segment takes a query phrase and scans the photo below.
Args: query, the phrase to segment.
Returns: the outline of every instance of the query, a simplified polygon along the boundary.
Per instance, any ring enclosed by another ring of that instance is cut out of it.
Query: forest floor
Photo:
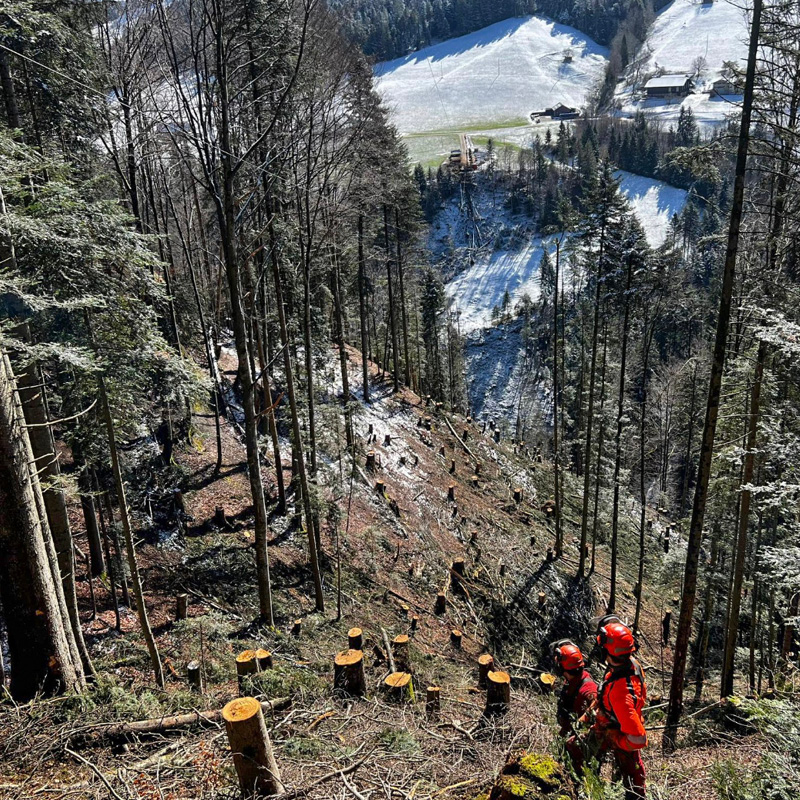
[[[315,613],[305,534],[289,517],[271,516],[270,556],[276,628],[258,625],[252,524],[244,449],[233,425],[223,424],[223,463],[219,476],[213,474],[216,457],[213,416],[197,412],[190,442],[174,452],[188,516],[181,532],[142,529],[139,553],[148,610],[169,675],[165,692],[156,688],[134,611],[123,608],[118,632],[109,592],[98,579],[93,583],[98,613],[93,616],[83,564],[78,576],[85,635],[99,676],[87,694],[0,707],[0,796],[10,799],[70,797],[181,800],[238,797],[226,736],[219,722],[141,737],[108,739],[101,726],[196,710],[218,709],[239,694],[234,659],[245,648],[264,647],[273,653],[274,667],[257,676],[243,689],[267,700],[290,698],[267,716],[288,797],[424,800],[476,797],[488,787],[510,751],[522,747],[557,755],[554,696],[541,693],[539,673],[548,668],[547,643],[567,635],[586,645],[592,616],[602,613],[608,590],[608,550],[598,541],[595,569],[589,581],[576,581],[579,495],[571,477],[566,481],[564,559],[547,561],[554,532],[542,506],[549,497],[553,466],[509,441],[497,442],[485,426],[435,408],[407,389],[395,394],[372,365],[372,403],[353,402],[357,467],[342,455],[344,434],[334,424],[324,427],[315,491],[325,513],[320,526],[327,611]],[[660,544],[666,521],[648,510],[652,519],[642,617],[642,659],[649,671],[651,743],[644,756],[654,797],[682,800],[715,798],[712,766],[731,758],[739,765],[758,762],[766,746],[761,736],[734,734],[701,713],[689,721],[682,749],[673,758],[661,755],[659,730],[673,652],[661,643],[661,619],[679,588],[680,540],[676,533],[668,557]],[[347,646],[347,630],[356,625],[364,630],[368,699],[343,701],[332,692],[333,656]],[[383,631],[390,637],[410,632],[415,696],[402,704],[388,699],[380,689],[386,670]],[[477,657],[487,651],[512,677],[511,712],[489,722],[483,717],[486,693],[477,688]],[[636,505],[626,505],[619,614],[632,620]],[[205,694],[191,693],[185,678],[187,662],[200,660],[207,680]],[[437,718],[426,718],[424,696],[427,685],[441,686],[442,710]],[[450,565],[463,557],[467,566],[461,590],[450,583]],[[187,620],[175,621],[175,597],[183,591],[191,595]],[[321,418],[339,413],[334,385],[319,409]],[[356,353],[349,353],[353,392],[360,397],[359,366]],[[436,615],[433,605],[438,591],[447,591],[446,612]],[[274,465],[266,465],[267,495],[273,496]],[[694,709],[714,704],[712,686]],[[450,642],[454,627],[464,632],[460,649]],[[370,449],[378,464],[372,473],[363,464]],[[214,525],[216,507],[224,507],[226,525]],[[281,468],[289,482],[289,452]],[[520,503],[511,497],[514,488],[523,490]],[[76,509],[73,529],[83,529]]]

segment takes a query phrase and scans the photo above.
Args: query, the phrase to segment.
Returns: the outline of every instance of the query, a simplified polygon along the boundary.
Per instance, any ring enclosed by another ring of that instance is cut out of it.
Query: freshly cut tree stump
[[[507,565],[503,562],[500,562],[499,567],[499,573],[500,577],[504,577],[506,574],[507,569]]]
[[[184,620],[187,618],[188,612],[189,597],[187,593],[183,593],[176,596],[176,620]]]
[[[450,467],[449,471],[451,475],[456,473],[456,460],[452,458]]]
[[[556,676],[551,673],[541,673],[539,676],[539,685],[543,693],[550,693],[554,690],[557,680]]]
[[[348,632],[348,639],[349,649],[354,650],[363,650],[363,632],[361,628],[357,627],[353,627]]]
[[[448,501],[453,502],[455,501],[455,484],[451,483],[448,487]]]
[[[386,434],[384,440],[384,446],[390,446],[392,441],[391,436],[390,434]]]
[[[420,618],[418,615],[413,615],[411,618],[411,628],[412,632],[417,630]]]
[[[540,609],[544,607],[546,603],[547,598],[545,592],[541,591],[538,594],[537,604]]]
[[[410,696],[411,677],[410,673],[400,671],[396,671],[389,674],[384,680],[384,685],[389,696],[393,699],[398,700],[402,700]]]
[[[443,592],[439,592],[437,595],[434,608],[434,612],[438,615],[445,613],[446,609],[446,594]]]
[[[477,474],[474,474],[471,479],[472,487],[477,489],[478,487],[479,489],[479,480]]]
[[[352,696],[361,697],[366,694],[366,679],[364,669],[363,652],[359,649],[350,649],[339,652],[334,658],[334,689]]]
[[[450,639],[452,646],[456,649],[461,649],[463,636],[462,632],[458,629],[453,629],[451,632]]]
[[[201,666],[200,662],[196,661],[190,661],[187,666],[187,680],[192,689],[202,694],[204,690]]]
[[[405,466],[407,462],[407,458],[405,455],[401,455],[399,459],[399,463],[401,466]]]
[[[376,458],[375,451],[371,450],[366,453],[366,468],[371,471],[374,471],[376,468]]]
[[[494,670],[494,659],[492,655],[488,653],[484,653],[478,657],[478,668],[479,672],[478,685],[481,688],[486,688],[487,684],[487,677],[489,672]]]
[[[273,753],[260,702],[251,696],[233,700],[224,707],[222,714],[241,789],[245,797],[265,797],[285,792],[279,769]]]
[[[302,620],[297,618],[294,622],[290,632],[292,636],[298,637],[300,635],[302,627]]]
[[[215,507],[214,522],[215,526],[220,528],[224,528],[228,527],[228,521],[225,512],[224,507],[220,506]]]
[[[549,563],[553,561],[555,557],[554,552],[552,547],[548,547],[546,553],[546,561]]]
[[[375,492],[380,495],[385,495],[385,482],[382,480],[377,480],[375,483]]]
[[[431,718],[438,716],[440,709],[440,687],[436,686],[428,686],[426,692],[426,717]]]
[[[236,656],[236,667],[239,687],[240,691],[243,687],[244,679],[248,676],[258,673],[258,662],[255,650],[244,650]]]
[[[514,502],[518,504],[522,502],[523,494],[523,489],[520,487],[515,487],[513,490],[513,498]]]
[[[508,712],[510,705],[510,675],[506,672],[499,670],[496,671],[492,670],[487,673],[487,697],[484,715],[491,716],[502,714]]]
[[[405,672],[411,672],[409,645],[410,637],[406,634],[400,634],[393,639],[391,644],[393,657],[395,662],[396,669]]]
[[[273,660],[271,652],[262,648],[256,651],[256,658],[259,671],[262,671],[273,667]]]

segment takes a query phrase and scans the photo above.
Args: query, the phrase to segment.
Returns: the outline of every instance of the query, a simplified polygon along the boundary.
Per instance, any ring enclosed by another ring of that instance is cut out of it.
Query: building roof
[[[687,74],[666,74],[659,77],[650,78],[645,85],[645,89],[666,88],[679,88],[684,86],[691,79]]]

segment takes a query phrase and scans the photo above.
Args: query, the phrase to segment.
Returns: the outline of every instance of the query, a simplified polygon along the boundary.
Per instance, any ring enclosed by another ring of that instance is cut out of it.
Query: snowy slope
[[[701,125],[711,126],[721,124],[728,115],[736,112],[735,98],[722,98],[710,95],[711,85],[720,76],[724,60],[744,64],[747,56],[748,21],[739,0],[716,0],[706,5],[697,0],[673,0],[658,16],[617,94],[617,102],[624,115],[631,115],[640,110],[669,124],[677,120],[681,105],[690,107]],[[641,90],[646,80],[657,72],[694,74],[695,62],[698,57],[705,59],[705,66],[695,80],[696,93],[682,100],[645,99]]]
[[[466,333],[492,325],[492,309],[496,306],[501,309],[505,290],[509,292],[512,309],[525,293],[534,301],[539,295],[538,269],[545,244],[541,238],[534,237],[518,249],[487,252],[479,251],[475,257],[475,263],[459,274],[446,285],[446,294],[460,314],[459,323],[462,332]],[[555,240],[549,240],[545,243],[553,254],[555,250]]]
[[[681,212],[686,201],[687,192],[660,181],[620,170],[614,174],[621,180],[620,189],[630,203],[633,211],[643,226],[649,244],[653,247],[657,247],[665,241],[672,216]]]
[[[558,102],[577,107],[584,105],[587,95],[604,71],[608,51],[572,28],[535,16],[505,20],[468,35],[427,47],[406,57],[379,64],[375,70],[378,92],[393,111],[394,122],[402,135],[434,134],[449,131],[489,132],[512,125],[534,130],[529,115],[533,110],[541,110]],[[572,50],[573,63],[564,63],[564,51]]]

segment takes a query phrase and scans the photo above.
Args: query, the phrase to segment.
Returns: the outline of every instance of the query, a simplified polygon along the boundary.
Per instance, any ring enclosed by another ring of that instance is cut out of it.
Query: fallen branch
[[[108,780],[99,769],[97,766],[90,761],[79,754],[69,749],[69,747],[65,746],[64,750],[78,760],[89,767],[93,771],[106,787],[111,795],[117,800],[124,800],[113,788]]]
[[[456,432],[453,427],[449,420],[446,416],[444,418],[446,423],[452,434],[458,442],[464,449],[473,459],[477,461],[478,459],[466,444]]]
[[[279,795],[275,795],[271,800],[288,800],[305,795],[318,786],[334,778],[351,774],[361,767],[372,755],[374,751],[373,749],[366,755],[346,768],[335,770],[325,774],[308,785],[308,786],[292,790]]]
[[[201,712],[195,712],[131,722],[101,724],[75,730],[70,736],[70,740],[77,740],[81,742],[120,738],[137,735],[143,735],[172,730],[196,724],[219,722],[222,718],[222,709]],[[284,697],[260,703],[264,712],[281,710],[289,706],[292,698]]]

